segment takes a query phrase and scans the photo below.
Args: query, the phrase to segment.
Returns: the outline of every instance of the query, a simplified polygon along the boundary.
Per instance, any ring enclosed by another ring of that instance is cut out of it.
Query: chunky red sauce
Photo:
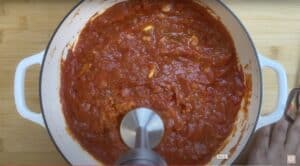
[[[98,160],[107,164],[113,164],[120,155],[128,150],[125,144],[121,141],[119,130],[120,121],[127,112],[136,107],[150,107],[159,113],[163,119],[166,131],[163,140],[155,150],[164,157],[169,164],[206,164],[222,145],[227,137],[231,132],[245,92],[244,78],[243,73],[238,64],[235,50],[232,39],[222,23],[210,14],[207,9],[191,1],[177,1],[139,1],[121,2],[108,9],[102,14],[90,20],[80,34],[77,44],[70,50],[66,59],[62,62],[61,85],[61,95],[64,114],[69,128],[72,134],[84,148]]]

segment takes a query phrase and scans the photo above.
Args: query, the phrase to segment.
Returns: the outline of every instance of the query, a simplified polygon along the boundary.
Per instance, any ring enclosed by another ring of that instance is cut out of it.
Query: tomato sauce
[[[162,117],[165,127],[165,133],[161,143],[154,150],[164,157],[169,164],[206,164],[223,144],[231,132],[245,92],[244,75],[238,62],[233,41],[223,24],[209,13],[208,9],[192,1],[128,1],[119,3],[109,8],[103,13],[92,18],[83,29],[76,44],[69,50],[67,58],[62,62],[61,85],[60,92],[64,115],[70,132],[81,145],[86,150],[98,160],[106,164],[113,164],[121,154],[129,150],[121,139],[119,131],[120,121],[127,112],[138,107],[147,107],[153,109]]]

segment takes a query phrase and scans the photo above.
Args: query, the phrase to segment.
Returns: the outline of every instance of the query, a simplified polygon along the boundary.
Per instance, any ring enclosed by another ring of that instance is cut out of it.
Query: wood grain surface
[[[58,24],[66,14],[78,1],[72,0],[0,0],[0,165],[5,164],[59,164],[66,165],[67,163],[60,155],[51,141],[45,129],[20,117],[16,111],[13,94],[13,82],[15,69],[17,64],[20,60],[44,49],[49,41],[51,35]],[[299,72],[300,62],[300,0],[294,0],[279,1],[273,0],[224,0],[227,5],[231,8],[242,21],[250,33],[259,51],[268,57],[279,61],[285,68],[288,74],[289,89],[300,84]],[[36,112],[40,111],[38,95],[38,79],[40,66],[37,65],[30,68],[27,73],[26,80],[26,100],[29,108]],[[277,91],[276,76],[274,72],[270,70],[264,70],[264,89],[263,112],[267,113],[272,111],[276,102]]]

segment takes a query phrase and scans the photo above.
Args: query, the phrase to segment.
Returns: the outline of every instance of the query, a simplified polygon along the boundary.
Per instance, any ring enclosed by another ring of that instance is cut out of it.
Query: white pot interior
[[[41,78],[41,102],[46,123],[50,134],[64,156],[71,164],[82,165],[90,165],[98,163],[93,157],[86,152],[68,132],[61,106],[59,90],[60,90],[60,79],[61,59],[66,57],[68,49],[74,41],[90,17],[97,13],[101,13],[114,4],[121,1],[116,0],[112,1],[96,0],[84,1],[79,5],[69,14],[58,28],[47,49],[44,59],[44,63],[42,67]],[[227,28],[233,38],[239,61],[244,68],[244,72],[252,75],[252,92],[250,101],[251,101],[247,108],[249,113],[245,115],[245,111],[239,111],[235,132],[228,138],[229,142],[219,153],[222,154],[228,154],[229,159],[222,161],[213,156],[211,163],[216,164],[220,163],[224,164],[231,163],[239,154],[249,138],[255,126],[260,107],[261,95],[261,76],[259,64],[254,47],[253,47],[250,39],[248,38],[247,33],[242,27],[240,23],[222,3],[216,0],[202,0],[200,3],[211,8]],[[236,145],[238,145],[236,149],[232,150]],[[247,63],[248,67],[244,67]]]

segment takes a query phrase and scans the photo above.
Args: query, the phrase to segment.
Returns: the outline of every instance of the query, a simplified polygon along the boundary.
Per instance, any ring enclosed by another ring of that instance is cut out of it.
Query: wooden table
[[[48,41],[55,28],[63,17],[77,1],[73,0],[43,0],[38,1],[30,0],[0,0],[0,165],[5,164],[67,164],[57,151],[50,139],[45,129],[37,125],[23,119],[17,114],[14,102],[13,93],[13,81],[15,69],[18,62],[22,59],[42,50],[46,47]],[[251,34],[256,45],[260,52],[273,59],[280,61],[286,69],[290,88],[296,86],[296,81],[298,80],[298,87],[300,79],[296,79],[300,72],[300,0],[275,1],[247,0],[224,0],[240,18]],[[26,79],[26,92],[27,102],[30,108],[38,112],[40,111],[38,95],[38,86],[39,66],[33,66],[28,72]],[[263,102],[263,109],[264,113],[272,111],[276,101],[276,78],[274,73],[270,70],[264,70],[264,90],[265,94]]]

